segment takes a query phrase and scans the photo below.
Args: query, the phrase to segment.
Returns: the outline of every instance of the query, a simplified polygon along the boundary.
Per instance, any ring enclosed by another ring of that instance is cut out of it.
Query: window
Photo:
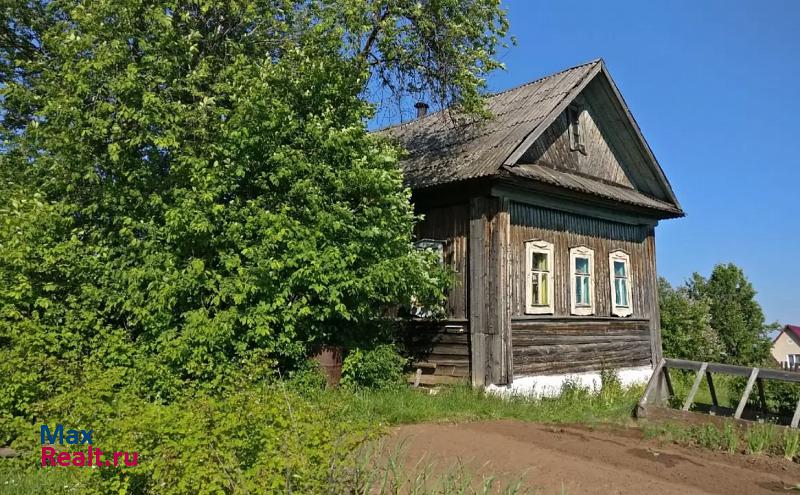
[[[571,286],[572,290],[571,299],[571,313],[575,315],[590,315],[594,314],[594,282],[593,278],[594,264],[594,253],[591,249],[584,246],[570,248]]]
[[[422,239],[413,243],[416,250],[422,251],[429,250],[434,252],[438,257],[440,263],[444,263],[443,257],[445,241],[443,240],[426,239]]]
[[[416,296],[412,294],[411,299],[411,306],[409,312],[412,316],[420,318],[432,318],[441,315],[444,311],[444,306],[436,307],[426,307],[420,304]],[[442,240],[426,239],[422,239],[413,243],[416,250],[423,251],[432,251],[438,258],[440,264],[444,265],[444,249],[446,241]]]
[[[553,314],[553,298],[552,294],[553,284],[553,245],[543,240],[532,240],[525,243],[526,296],[526,314]]]
[[[570,145],[571,151],[579,151],[584,154],[586,153],[581,126],[581,121],[580,117],[583,109],[576,105],[570,105],[567,110]]]
[[[628,254],[621,250],[617,250],[610,253],[609,258],[610,281],[612,305],[612,314],[616,316],[630,316],[633,312],[631,288],[630,259]]]
[[[784,368],[791,370],[798,370],[800,367],[800,354],[788,354],[786,362]]]

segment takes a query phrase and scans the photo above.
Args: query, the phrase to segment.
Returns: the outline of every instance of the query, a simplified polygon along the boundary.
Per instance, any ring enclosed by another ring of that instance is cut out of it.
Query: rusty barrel
[[[338,386],[341,378],[343,358],[343,348],[336,346],[323,346],[310,358],[318,363],[325,375],[328,387],[333,387]]]

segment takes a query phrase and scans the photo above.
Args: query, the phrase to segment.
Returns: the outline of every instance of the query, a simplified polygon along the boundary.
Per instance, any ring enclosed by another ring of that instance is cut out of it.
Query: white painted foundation
[[[583,387],[588,388],[593,391],[597,391],[602,387],[600,371],[589,372],[549,375],[526,376],[514,377],[513,384],[506,386],[489,385],[485,388],[488,392],[500,395],[521,395],[537,397],[549,397],[558,396],[565,381],[571,381]],[[615,369],[623,388],[638,384],[647,383],[652,373],[652,369],[649,365],[639,367]]]

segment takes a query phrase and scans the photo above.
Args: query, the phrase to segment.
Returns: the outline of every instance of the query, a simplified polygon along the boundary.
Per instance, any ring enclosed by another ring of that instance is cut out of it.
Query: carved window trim
[[[609,253],[609,268],[610,294],[612,306],[612,315],[616,316],[625,317],[629,316],[633,314],[633,278],[631,270],[630,255],[623,250],[619,249]],[[617,279],[622,281],[627,292],[627,305],[618,304],[617,299]],[[615,262],[620,262],[624,263],[624,267],[625,277],[618,277],[615,272]]]
[[[567,109],[568,130],[570,147],[570,151],[578,151],[585,155],[587,154],[584,140],[584,134],[581,121],[581,115],[584,110],[582,107],[576,104],[571,104]]]
[[[569,254],[570,272],[570,300],[571,314],[585,316],[595,314],[595,269],[594,251],[590,248],[581,245],[570,248]],[[576,282],[578,282],[578,277],[581,277],[581,288],[584,285],[583,280],[588,279],[588,293],[588,303],[580,303],[577,301],[578,291],[576,287]],[[588,268],[587,273],[583,274],[576,271],[576,259],[588,259]]]
[[[525,294],[526,314],[554,314],[554,289],[553,285],[554,275],[553,255],[554,251],[553,244],[541,239],[533,239],[525,242]],[[532,291],[534,286],[533,281],[534,276],[538,277],[539,282],[537,285],[541,291],[543,277],[546,284],[546,291],[547,299],[546,303],[540,304],[534,304]],[[546,256],[546,270],[534,270],[532,259],[534,253],[543,254]]]

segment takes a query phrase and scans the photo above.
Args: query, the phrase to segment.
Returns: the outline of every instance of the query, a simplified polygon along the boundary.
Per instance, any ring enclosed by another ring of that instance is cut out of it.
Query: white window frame
[[[609,255],[609,269],[610,293],[612,308],[612,315],[622,317],[626,317],[633,314],[633,280],[630,262],[630,257],[628,253],[620,249],[612,251]],[[621,306],[617,305],[616,294],[616,277],[614,267],[614,262],[623,262],[625,266],[627,285],[628,306]]]
[[[577,246],[570,248],[569,252],[570,274],[570,279],[569,283],[570,291],[570,306],[572,315],[593,315],[595,312],[596,291],[595,290],[594,250],[585,246]],[[577,258],[584,258],[588,259],[589,268],[588,272],[589,280],[589,305],[577,305],[576,300],[575,280],[576,280],[575,262]]]
[[[553,314],[555,293],[553,284],[554,276],[553,255],[554,251],[552,243],[539,239],[534,239],[525,242],[525,292],[526,314]],[[538,305],[534,305],[532,299],[532,279],[533,275],[532,264],[532,255],[535,253],[545,254],[547,258],[547,263],[548,271],[547,275],[548,297],[547,304]]]

